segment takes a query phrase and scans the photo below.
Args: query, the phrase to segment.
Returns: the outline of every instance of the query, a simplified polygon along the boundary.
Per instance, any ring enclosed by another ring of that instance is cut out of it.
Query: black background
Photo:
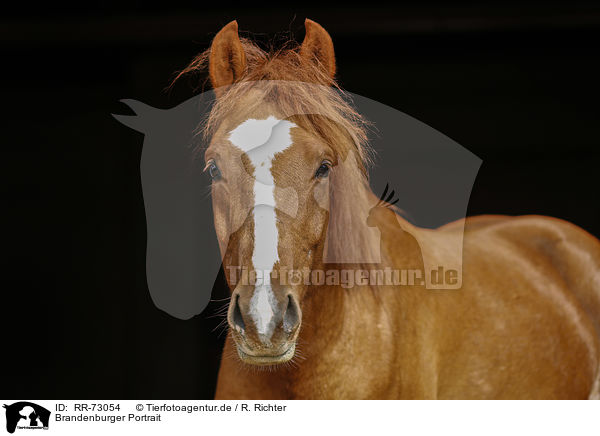
[[[130,112],[117,100],[130,97],[160,108],[170,108],[194,95],[185,80],[168,93],[164,92],[174,72],[207,47],[215,33],[233,18],[238,20],[243,36],[252,36],[264,45],[302,37],[305,16],[320,22],[334,38],[340,82],[345,89],[392,106],[441,131],[484,159],[472,194],[469,213],[546,214],[569,220],[598,236],[600,232],[600,208],[598,200],[600,151],[598,138],[600,65],[597,44],[600,34],[600,7],[590,2],[530,2],[462,3],[410,2],[387,6],[369,0],[368,8],[287,2],[284,7],[273,4],[197,3],[176,6],[142,1],[128,6],[107,2],[42,6],[26,2],[3,9],[0,27],[2,53],[3,143],[4,272],[2,279],[2,396],[14,398],[209,398],[213,395],[223,336],[216,328],[220,320],[214,313],[225,302],[214,301],[205,313],[189,321],[177,320],[154,308],[145,283],[145,224],[139,169],[143,136],[117,123],[109,114]],[[214,300],[227,296],[222,289],[213,295]]]

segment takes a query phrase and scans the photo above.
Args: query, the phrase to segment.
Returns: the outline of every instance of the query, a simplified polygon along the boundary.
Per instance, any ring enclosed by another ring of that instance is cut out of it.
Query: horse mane
[[[329,226],[326,250],[328,259],[348,259],[349,246],[357,258],[371,259],[379,257],[379,246],[363,231],[351,230],[363,228],[369,210],[378,201],[369,188],[368,177],[368,168],[372,161],[373,153],[367,142],[367,134],[371,124],[360,115],[354,107],[350,97],[319,63],[306,60],[299,52],[300,45],[290,40],[281,49],[265,51],[250,39],[240,38],[246,57],[246,72],[233,85],[220,88],[211,110],[199,130],[209,140],[230,114],[244,110],[251,113],[254,108],[271,103],[277,110],[281,119],[288,119],[307,131],[324,140],[338,155],[339,162],[332,172],[332,183]],[[208,70],[210,48],[194,58],[188,66],[178,73],[172,84],[186,76],[195,76]],[[240,109],[239,101],[244,101],[247,106]]]

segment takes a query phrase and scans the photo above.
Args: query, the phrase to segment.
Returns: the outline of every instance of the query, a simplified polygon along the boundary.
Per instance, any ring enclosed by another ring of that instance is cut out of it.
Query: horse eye
[[[207,167],[207,169],[212,180],[219,180],[221,177],[221,173],[215,162],[211,161]]]
[[[323,162],[319,168],[317,170],[315,174],[315,178],[324,178],[328,176],[331,168],[331,164],[328,162]]]

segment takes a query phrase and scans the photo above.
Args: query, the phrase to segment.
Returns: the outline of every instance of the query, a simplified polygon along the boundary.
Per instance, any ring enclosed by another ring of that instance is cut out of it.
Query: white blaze
[[[278,231],[276,223],[274,188],[274,180],[271,172],[272,162],[276,154],[283,152],[292,144],[290,129],[296,127],[294,123],[271,116],[265,120],[248,119],[230,132],[229,139],[231,143],[245,152],[255,168],[254,195],[254,246],[252,260],[253,266],[257,273],[257,280],[252,298],[250,302],[250,314],[260,335],[270,338],[275,327],[273,318],[276,308],[276,300],[272,290],[270,276],[273,266],[279,260],[278,251]]]

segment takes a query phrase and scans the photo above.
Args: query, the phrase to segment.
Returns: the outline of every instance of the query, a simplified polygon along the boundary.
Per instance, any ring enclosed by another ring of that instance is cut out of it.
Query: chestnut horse
[[[233,283],[227,273],[231,294],[227,317],[229,327],[218,378],[216,399],[583,399],[600,397],[600,242],[568,221],[538,216],[476,216],[432,230],[416,228],[397,214],[369,190],[366,168],[368,152],[364,125],[359,115],[336,94],[335,63],[332,39],[319,24],[306,19],[306,37],[300,45],[267,54],[250,41],[239,37],[237,23],[232,21],[216,35],[209,50],[194,60],[183,74],[206,67],[217,98],[206,125],[211,142],[205,152],[206,168],[212,179],[214,221],[226,273],[230,267],[266,272],[251,282]],[[454,243],[464,225],[462,288],[458,290],[426,290],[422,285],[376,286],[362,283],[347,290],[338,283],[282,284],[283,268],[329,271],[342,266],[324,263],[324,247],[334,253],[343,237],[361,252],[380,251],[382,265],[397,267],[421,264],[421,249],[435,239],[437,260],[443,264],[448,253],[439,247]],[[370,210],[369,225],[378,227],[385,236],[379,247],[370,246],[355,227],[357,210]],[[291,94],[284,83],[323,84],[323,93],[307,92],[300,86]],[[294,116],[289,113],[295,104],[303,114],[318,113],[324,116]]]

